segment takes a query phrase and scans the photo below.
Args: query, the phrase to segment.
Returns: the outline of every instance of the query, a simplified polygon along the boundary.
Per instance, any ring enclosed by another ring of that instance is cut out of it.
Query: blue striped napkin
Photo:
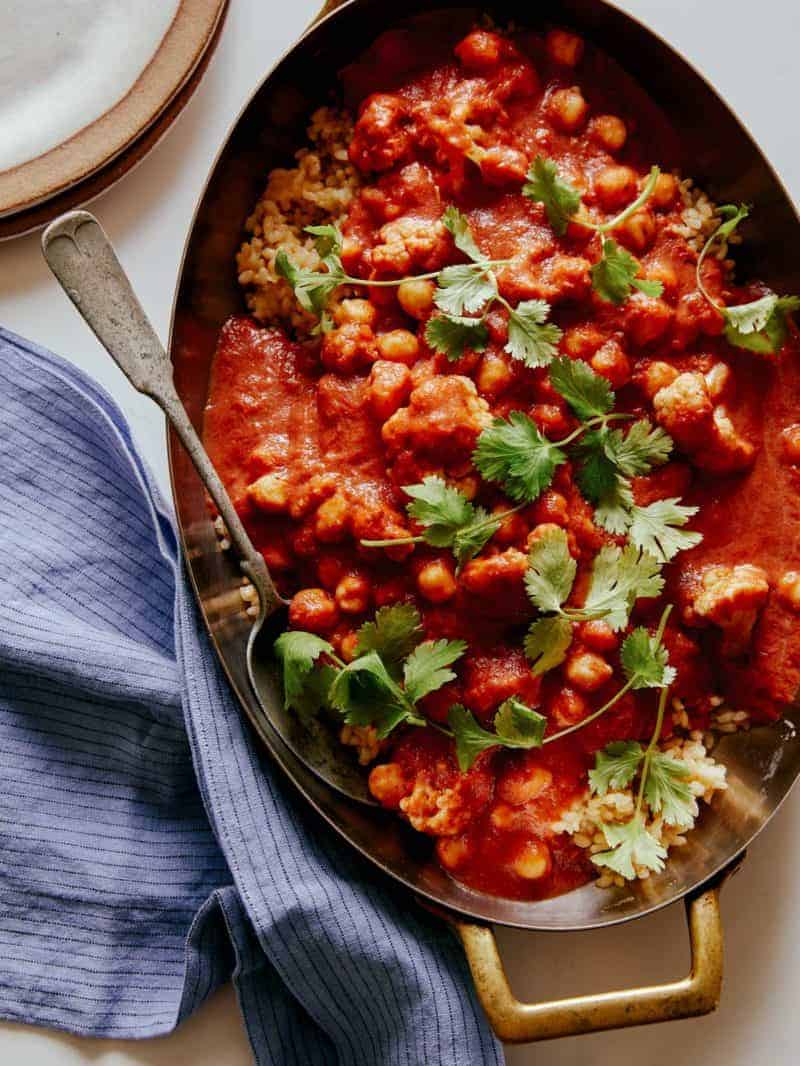
[[[502,1051],[488,1030],[473,994],[460,948],[440,924],[374,877],[370,869],[330,834],[310,831],[310,820],[253,746],[202,631],[181,568],[174,529],[119,411],[103,391],[68,364],[11,333],[0,333],[0,1017],[99,1036],[142,1037],[169,1032],[232,975],[257,1063],[371,1066],[502,1063]]]

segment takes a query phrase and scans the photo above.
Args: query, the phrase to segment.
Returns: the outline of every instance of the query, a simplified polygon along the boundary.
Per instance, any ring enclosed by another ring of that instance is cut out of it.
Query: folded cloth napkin
[[[502,1053],[477,1006],[461,951],[447,930],[375,874],[298,802],[253,744],[200,625],[182,570],[172,523],[114,402],[75,368],[21,338],[0,332],[0,1017],[101,1037],[143,1037],[167,1032],[195,1010],[221,982],[233,977],[257,1063],[368,1065],[502,1063]]]

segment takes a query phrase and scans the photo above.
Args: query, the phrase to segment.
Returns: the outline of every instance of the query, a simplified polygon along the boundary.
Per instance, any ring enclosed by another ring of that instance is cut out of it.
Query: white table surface
[[[754,847],[743,868],[723,892],[727,956],[722,1006],[714,1016],[664,1026],[589,1036],[507,1051],[510,1066],[615,1066],[620,1059],[661,1066],[694,1060],[706,1066],[795,1066],[800,1038],[800,1014],[796,1000],[798,958],[800,954],[800,897],[793,891],[800,880],[800,792],[796,792]],[[233,0],[220,47],[199,90],[176,126],[139,168],[96,202],[93,209],[106,227],[158,332],[165,337],[179,257],[197,194],[225,130],[254,85],[311,18],[319,0]],[[760,0],[757,6],[718,0],[627,0],[621,5],[640,16],[697,64],[747,123],[796,198],[800,200],[800,144],[796,108],[800,79],[797,50],[800,33],[800,6],[790,0]],[[567,994],[670,978],[685,972],[688,954],[682,907],[619,928],[587,934],[500,933],[501,947],[516,992],[525,998]],[[101,381],[125,410],[140,446],[160,478],[166,480],[163,423],[152,404],[132,391],[59,291],[41,259],[36,235],[0,245],[0,323],[69,357]],[[141,1043],[77,1038],[16,1025],[0,1025],[0,1062],[9,1066],[212,1066],[244,1066],[252,1061],[230,988],[225,988],[174,1035]]]

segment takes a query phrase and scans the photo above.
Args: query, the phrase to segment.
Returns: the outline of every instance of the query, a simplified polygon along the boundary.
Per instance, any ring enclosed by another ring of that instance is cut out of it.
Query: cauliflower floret
[[[385,224],[380,231],[380,243],[373,248],[370,254],[371,263],[374,269],[382,273],[397,275],[411,274],[416,269],[426,272],[439,269],[446,263],[451,251],[451,238],[441,220],[406,216]]]
[[[759,567],[748,564],[732,565],[716,564],[704,569],[690,593],[690,598],[683,611],[684,619],[688,625],[716,624],[723,632],[722,654],[728,657],[740,655],[746,650],[756,621],[769,593],[769,584],[765,571]]]
[[[412,130],[408,113],[401,98],[393,94],[377,93],[367,98],[362,107],[354,132],[349,151],[351,162],[362,171],[384,171],[390,169],[407,155],[411,142]]]
[[[754,446],[738,434],[725,408],[714,405],[705,376],[698,372],[686,372],[679,375],[670,383],[656,392],[652,400],[656,418],[683,450],[692,456],[695,465],[715,473],[731,473],[744,470],[752,464],[755,453]]]
[[[478,395],[474,382],[462,375],[433,376],[421,383],[411,394],[408,406],[401,408],[384,423],[382,433],[390,458],[407,449],[418,456],[432,457],[438,467],[469,460],[479,435],[492,421],[488,403]]]
[[[359,764],[365,766],[377,758],[385,743],[379,739],[375,727],[371,725],[363,726],[353,726],[345,724],[342,729],[340,735],[340,740],[343,745],[355,747],[357,753]]]
[[[452,787],[437,787],[424,777],[418,777],[411,792],[400,801],[399,807],[416,830],[436,836],[454,836],[460,834],[489,801],[492,791],[492,778],[488,773],[473,769],[468,774],[462,775]]]

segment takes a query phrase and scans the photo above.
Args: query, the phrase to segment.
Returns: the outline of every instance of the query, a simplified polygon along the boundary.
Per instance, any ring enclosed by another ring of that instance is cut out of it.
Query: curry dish
[[[714,205],[676,169],[681,146],[654,103],[613,61],[569,31],[504,32],[486,26],[452,39],[413,28],[386,34],[342,76],[342,107],[317,111],[295,168],[273,172],[237,264],[251,312],[228,321],[219,338],[205,420],[205,445],[280,590],[291,599],[288,631],[276,642],[288,708],[338,723],[345,757],[363,763],[373,797],[434,839],[437,859],[453,877],[481,891],[528,900],[554,895],[596,878],[603,887],[658,873],[726,779],[712,752],[716,735],[778,718],[800,684],[800,425],[794,422],[800,390],[793,297],[735,281],[731,247],[747,237],[747,214],[759,205]]]

